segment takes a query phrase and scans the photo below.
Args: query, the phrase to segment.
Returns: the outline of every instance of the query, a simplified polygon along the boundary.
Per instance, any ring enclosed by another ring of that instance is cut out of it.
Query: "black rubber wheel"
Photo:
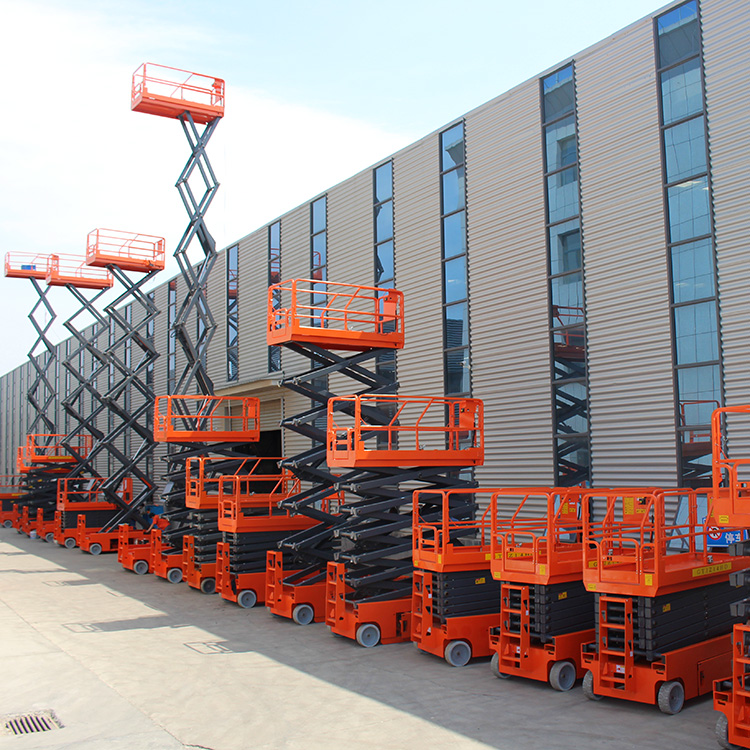
[[[472,655],[472,650],[470,644],[464,640],[453,640],[448,643],[444,650],[444,657],[447,663],[454,667],[463,667],[468,663]]]
[[[54,543],[55,539],[54,538],[54,532],[48,532],[45,536],[45,541],[48,543]]]
[[[201,581],[200,587],[200,591],[205,594],[212,594],[216,593],[216,583],[215,578],[206,578]]]
[[[594,692],[594,678],[593,674],[589,669],[584,676],[582,684],[582,689],[586,698],[593,701],[598,701],[602,699],[602,696],[598,695]]]
[[[355,636],[357,643],[366,648],[371,648],[375,646],[380,642],[381,636],[380,628],[376,624],[370,623],[366,623],[357,628]]]
[[[4,527],[7,528],[12,528],[12,521],[8,520],[5,520],[3,524]]]
[[[133,566],[133,572],[138,575],[146,575],[149,571],[149,563],[145,560],[137,560]]]
[[[716,723],[715,732],[716,738],[719,745],[721,747],[725,750],[740,750],[742,749],[738,746],[729,742],[728,735],[728,721],[726,715],[722,713],[720,713]]]
[[[183,571],[179,568],[170,568],[167,572],[167,579],[169,583],[176,584],[182,582],[183,578]]]
[[[72,549],[76,547],[76,540],[72,537],[67,537],[64,542],[64,546],[69,549]]]
[[[658,708],[665,714],[672,715],[679,713],[683,707],[685,698],[683,685],[678,680],[673,680],[664,683],[660,686],[657,697]]]
[[[100,555],[102,552],[102,548],[101,544],[97,543],[92,543],[89,549],[89,553],[96,556]]]
[[[314,620],[314,610],[312,606],[308,604],[297,604],[292,611],[292,620],[299,625],[310,625]]]
[[[490,663],[490,668],[493,674],[497,677],[503,679],[509,679],[510,675],[499,671],[499,653],[495,652],[492,657]]]
[[[240,607],[245,608],[253,608],[257,602],[257,595],[255,591],[249,589],[247,590],[243,590],[238,594],[237,599],[237,603]]]
[[[550,670],[549,679],[549,683],[552,688],[558,691],[563,692],[569,691],[574,685],[576,681],[576,668],[573,662],[569,661],[558,661],[553,664]]]

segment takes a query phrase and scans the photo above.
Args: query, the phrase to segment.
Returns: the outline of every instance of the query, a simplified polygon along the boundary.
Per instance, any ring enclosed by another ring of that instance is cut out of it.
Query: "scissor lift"
[[[149,570],[172,583],[187,582],[205,593],[215,592],[216,560],[216,546],[220,536],[218,529],[218,497],[216,479],[199,461],[190,477],[188,467],[198,459],[212,457],[217,463],[217,473],[229,472],[248,457],[260,437],[259,416],[259,399],[250,397],[180,396],[161,396],[156,399],[154,423],[154,440],[168,443],[175,451],[169,455],[164,500],[163,523],[151,531]],[[137,561],[128,551],[123,551],[120,562]]]
[[[495,490],[485,489],[444,491],[418,491],[414,493],[413,516],[413,557],[414,565],[412,599],[411,639],[420,650],[443,657],[453,667],[465,666],[472,657],[491,656],[488,637],[489,629],[500,621],[500,586],[492,578],[490,570],[490,499]],[[423,495],[438,495],[442,506],[439,513],[434,513],[435,501],[429,505],[434,509],[431,516],[423,516]],[[454,515],[469,516],[468,520],[455,520]],[[458,503],[464,503],[464,508],[459,510]]]
[[[733,557],[724,549],[711,547],[711,518],[700,519],[698,507],[708,508],[708,500],[693,489],[618,489],[607,491],[588,490],[584,494],[584,580],[587,590],[596,593],[597,634],[595,642],[582,646],[582,662],[587,670],[583,684],[585,696],[595,701],[605,696],[658,705],[665,714],[679,713],[685,700],[711,691],[713,681],[731,672],[731,627],[739,618],[728,617],[727,608],[736,596],[728,580],[731,573],[748,566],[750,557]],[[586,510],[593,506],[602,520],[593,521]],[[673,521],[667,521],[667,507],[678,508]]]
[[[518,676],[549,683],[555,690],[568,691],[584,673],[580,661],[581,645],[594,638],[594,596],[586,591],[582,581],[582,492],[580,488],[515,488],[496,491],[491,500],[490,567],[493,578],[500,583],[500,615],[489,636],[492,672],[499,677]]]
[[[19,474],[11,475],[0,475],[0,526],[7,528],[11,528],[18,523],[18,500],[23,497],[24,493],[22,487],[22,476]]]
[[[294,515],[278,506],[280,502],[300,492],[300,483],[289,469],[278,468],[281,458],[249,459],[232,473],[221,476],[218,484],[219,494],[219,515],[218,526],[223,535],[223,540],[217,547],[217,591],[225,600],[233,602],[246,609],[266,602],[266,554],[271,550],[275,551],[278,543],[291,534],[310,527],[316,522],[303,515]],[[327,503],[323,503],[323,510],[327,510]]]

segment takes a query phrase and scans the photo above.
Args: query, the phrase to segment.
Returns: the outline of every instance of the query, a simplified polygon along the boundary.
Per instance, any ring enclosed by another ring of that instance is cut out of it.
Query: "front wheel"
[[[728,721],[726,715],[721,712],[716,722],[715,733],[718,744],[725,750],[741,750],[740,747],[729,742],[728,735]]]
[[[167,573],[167,579],[169,583],[176,584],[180,583],[183,579],[183,571],[179,568],[170,568]]]
[[[355,636],[357,643],[366,648],[370,648],[375,646],[380,642],[381,636],[380,628],[376,624],[369,623],[358,626]]]
[[[490,664],[490,668],[493,674],[497,677],[501,679],[507,679],[511,676],[509,674],[501,672],[499,668],[499,655],[496,651],[492,656]]]
[[[48,543],[52,543],[55,541],[54,538],[54,532],[48,532],[45,536],[45,541]]]
[[[72,549],[76,547],[76,540],[72,537],[67,537],[64,542],[64,546],[69,549]]]
[[[148,573],[149,569],[149,563],[145,560],[139,560],[134,563],[133,568],[133,572],[138,575],[144,575]]]
[[[97,543],[92,543],[89,549],[89,553],[96,556],[100,555],[102,552],[102,548],[101,544]]]
[[[257,596],[254,590],[243,590],[238,594],[237,599],[237,603],[240,607],[245,608],[250,608],[254,607],[257,602]]]
[[[598,701],[602,699],[602,697],[594,692],[594,678],[593,674],[589,669],[584,676],[582,684],[582,689],[585,697],[590,700],[594,701]]]
[[[677,680],[673,680],[664,683],[660,686],[657,697],[658,708],[665,714],[672,715],[679,713],[683,708],[685,697],[683,684]]]
[[[292,620],[299,625],[308,625],[312,623],[314,619],[314,611],[312,606],[308,604],[297,604],[292,611]]]
[[[463,667],[468,663],[472,655],[472,650],[470,644],[464,640],[452,640],[446,646],[444,652],[444,657],[447,663],[454,667]]]
[[[568,691],[574,686],[576,679],[576,668],[573,662],[569,661],[558,661],[553,664],[550,670],[549,679],[549,683],[552,688],[558,691],[564,692]]]
[[[206,578],[201,581],[200,588],[201,592],[205,594],[214,594],[216,591],[216,582],[214,578]]]

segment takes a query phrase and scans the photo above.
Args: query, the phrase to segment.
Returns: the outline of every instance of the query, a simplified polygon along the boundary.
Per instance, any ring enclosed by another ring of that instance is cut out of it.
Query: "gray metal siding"
[[[484,400],[486,460],[475,474],[482,487],[551,485],[553,477],[549,341],[547,311],[547,274],[541,141],[537,81],[531,81],[469,114],[466,119],[466,159],[469,248],[472,377],[474,396]]]
[[[661,177],[658,108],[651,18],[646,19],[576,57],[581,188],[590,390],[590,410],[593,480],[596,486],[639,485],[674,485],[677,479],[669,298]]]
[[[726,405],[740,405],[750,403],[750,348],[747,341],[750,328],[750,304],[747,299],[750,286],[750,264],[748,252],[748,212],[750,205],[750,184],[747,179],[750,168],[750,91],[747,84],[747,71],[750,66],[748,42],[750,35],[750,18],[745,4],[726,0],[703,0],[702,10],[705,82],[709,144],[712,174],[724,371]],[[750,420],[730,422],[729,434],[731,455],[737,457],[750,455]]]

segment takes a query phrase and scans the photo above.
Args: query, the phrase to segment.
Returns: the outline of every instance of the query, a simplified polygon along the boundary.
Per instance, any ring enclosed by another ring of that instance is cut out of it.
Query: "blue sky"
[[[141,63],[148,61],[223,77],[227,82],[227,113],[211,144],[210,156],[222,186],[207,221],[220,247],[230,243],[319,192],[662,6],[653,0],[615,3],[587,0],[513,2],[482,0],[382,0],[378,3],[337,0],[57,0],[0,0],[0,17],[4,31],[0,54],[6,82],[0,125],[0,250],[83,253],[87,233],[97,226],[166,236],[169,256],[186,225],[186,216],[173,185],[189,153],[178,123],[129,112],[130,75]],[[26,317],[34,300],[30,282],[0,278],[0,316],[13,324],[0,327],[0,373],[24,362],[34,336]],[[67,290],[54,289],[50,298],[62,321],[74,308]],[[55,338],[64,338],[58,324]]]

